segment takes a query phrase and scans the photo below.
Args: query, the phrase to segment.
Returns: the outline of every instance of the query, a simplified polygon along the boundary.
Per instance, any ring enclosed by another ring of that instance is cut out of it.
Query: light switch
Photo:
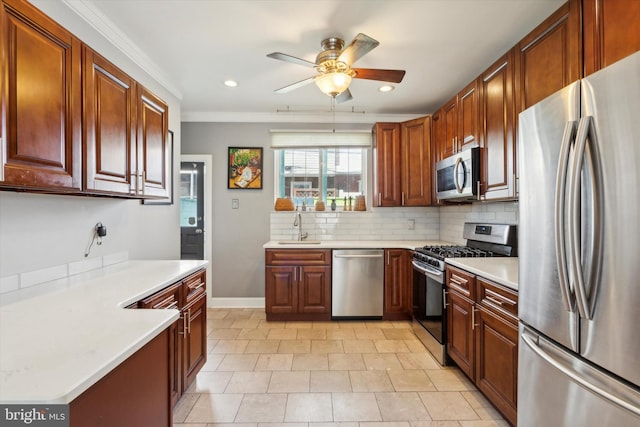
[[[232,209],[239,209],[239,199],[235,198],[233,199],[232,200]]]

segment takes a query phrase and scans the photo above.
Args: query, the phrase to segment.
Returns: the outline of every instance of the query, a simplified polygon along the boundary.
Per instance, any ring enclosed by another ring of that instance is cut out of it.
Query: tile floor
[[[455,367],[442,368],[413,335],[410,322],[354,321],[316,322],[266,322],[264,310],[250,309],[208,309],[208,361],[174,409],[174,427],[413,427],[509,427],[500,415],[466,377]]]

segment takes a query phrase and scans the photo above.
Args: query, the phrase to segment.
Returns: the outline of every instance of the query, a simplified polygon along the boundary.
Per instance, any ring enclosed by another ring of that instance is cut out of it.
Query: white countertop
[[[207,261],[129,261],[56,281],[42,294],[25,298],[16,298],[12,293],[0,295],[0,403],[14,403],[68,404],[74,399],[151,340],[178,318],[179,310],[129,310],[124,307],[156,292],[207,265]]]
[[[518,257],[494,257],[492,258],[449,258],[445,259],[446,263],[462,269],[477,275],[508,287],[517,291],[518,289]]]
[[[451,244],[450,243],[437,240],[319,240],[311,240],[306,243],[288,240],[280,241],[275,239],[264,244],[262,248],[269,249],[298,249],[302,248],[307,249],[336,249],[357,248],[357,249],[388,248],[413,249],[427,245]],[[287,242],[284,244],[279,242]]]

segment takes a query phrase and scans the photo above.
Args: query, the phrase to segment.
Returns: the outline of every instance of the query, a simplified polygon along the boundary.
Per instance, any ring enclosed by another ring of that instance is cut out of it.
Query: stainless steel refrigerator
[[[579,427],[640,426],[640,51],[563,89],[520,114],[518,147],[520,179],[519,195],[519,306],[520,329],[518,383],[518,426],[575,426]]]

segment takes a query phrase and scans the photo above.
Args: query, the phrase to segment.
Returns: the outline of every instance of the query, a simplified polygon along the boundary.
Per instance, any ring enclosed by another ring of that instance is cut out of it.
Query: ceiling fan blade
[[[351,93],[349,89],[347,87],[347,89],[338,95],[337,95],[335,99],[336,103],[343,103],[349,101],[353,98]]]
[[[302,80],[275,90],[276,93],[287,93],[291,91],[299,88],[311,83],[315,80],[317,76],[312,76],[312,77]]]
[[[350,66],[363,56],[379,45],[379,42],[364,34],[360,33],[355,36],[351,43],[345,48],[338,58],[337,60],[345,63]]]
[[[354,78],[365,79],[398,83],[402,81],[404,76],[406,72],[405,70],[395,70],[375,69],[355,68],[350,69],[355,72]]]
[[[283,61],[292,63],[309,67],[315,67],[316,65],[315,63],[296,57],[286,54],[279,52],[274,52],[266,55],[267,57]]]

